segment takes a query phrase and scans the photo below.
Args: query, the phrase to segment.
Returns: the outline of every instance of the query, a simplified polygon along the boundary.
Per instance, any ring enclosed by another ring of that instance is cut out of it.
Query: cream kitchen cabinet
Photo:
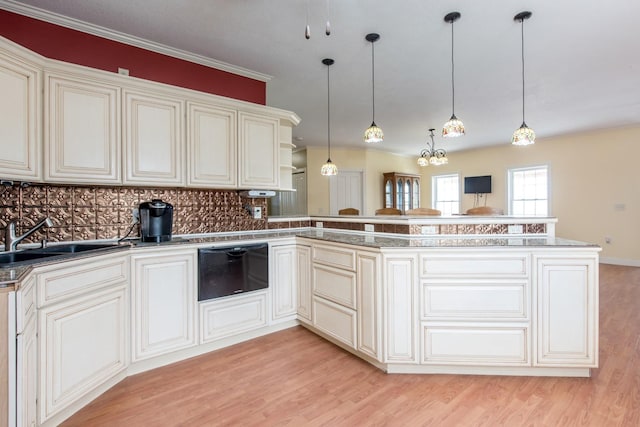
[[[383,355],[383,361],[387,363],[398,363],[413,364],[419,362],[418,347],[417,315],[418,309],[417,280],[418,258],[417,253],[399,253],[395,252],[383,255],[383,269],[384,291],[383,295],[384,305],[384,316],[383,337],[385,344]]]
[[[192,187],[227,188],[237,188],[238,182],[237,164],[238,160],[237,133],[237,111],[208,104],[187,102],[187,115],[188,119],[187,134],[188,167],[187,186]]]
[[[239,164],[240,172],[239,187],[247,189],[278,189],[280,180],[280,162],[279,119],[271,116],[239,112]]]
[[[380,254],[375,252],[370,252],[358,251],[356,259],[357,299],[357,310],[358,350],[363,353],[379,361],[382,361],[382,332],[381,323],[382,319],[381,310],[381,271]]]
[[[153,250],[144,251],[131,257],[132,280],[131,294],[132,300],[132,363],[196,345],[197,339],[196,311],[197,307],[197,284],[195,267],[197,253],[195,249],[165,251]]]
[[[554,257],[535,257],[537,292],[537,319],[535,323],[537,331],[537,350],[535,366],[598,367],[598,258],[579,258],[570,254],[565,254]]]
[[[420,255],[420,274],[421,364],[461,364],[515,366],[531,366],[531,308],[530,255],[514,251],[485,253],[464,250],[452,250],[447,253],[431,251]]]
[[[39,59],[26,50],[6,40],[0,46],[0,179],[24,181],[39,181],[43,180],[42,163],[42,70],[35,62]]]
[[[271,317],[272,321],[277,321],[281,319],[287,319],[295,317],[297,310],[297,285],[296,280],[298,277],[296,245],[292,244],[277,245],[268,247],[270,252],[269,257],[270,266],[269,271],[270,276],[269,283],[271,288],[272,302],[272,310]]]
[[[79,75],[53,71],[46,71],[45,76],[45,145],[45,178],[46,182],[113,184],[121,184],[120,87],[95,79],[89,79],[90,73]]]
[[[35,274],[25,278],[16,295],[16,316],[17,352],[16,381],[17,405],[16,426],[37,426],[37,410],[36,410],[38,377],[37,328],[35,304],[35,294],[36,290],[35,281]]]
[[[312,299],[311,276],[311,250],[310,246],[305,245],[298,243],[296,246],[295,258],[296,256],[296,265],[297,301],[297,309],[298,319],[304,323],[310,323],[312,320]]]
[[[111,254],[85,260],[72,261],[63,265],[53,264],[37,270],[36,279],[36,297],[38,308],[39,352],[38,423],[48,422],[55,424],[70,415],[64,411],[79,401],[86,403],[97,396],[96,390],[117,376],[122,375],[128,364],[127,350],[128,324],[128,256]]]
[[[243,294],[209,300],[200,303],[199,307],[200,319],[200,343],[203,344],[230,337],[264,327],[268,325],[267,291],[254,291]]]
[[[151,88],[144,90],[131,90],[125,88],[123,92],[124,104],[123,120],[124,144],[124,184],[135,185],[157,185],[184,186],[185,180],[184,153],[185,149],[184,138],[184,100],[162,92],[154,92]]]

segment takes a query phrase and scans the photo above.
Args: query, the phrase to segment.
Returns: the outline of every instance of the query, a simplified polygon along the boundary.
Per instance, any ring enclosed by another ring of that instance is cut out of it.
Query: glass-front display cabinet
[[[395,208],[400,209],[403,213],[408,210],[420,207],[420,175],[394,172],[383,173],[383,192],[384,208]]]

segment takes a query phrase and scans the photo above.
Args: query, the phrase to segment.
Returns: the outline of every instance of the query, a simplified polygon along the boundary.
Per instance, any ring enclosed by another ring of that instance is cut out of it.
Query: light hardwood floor
[[[128,378],[90,404],[67,421],[65,426],[420,426],[640,426],[640,268],[600,265],[600,366],[590,378],[556,378],[434,375],[388,375],[300,327],[294,328]]]

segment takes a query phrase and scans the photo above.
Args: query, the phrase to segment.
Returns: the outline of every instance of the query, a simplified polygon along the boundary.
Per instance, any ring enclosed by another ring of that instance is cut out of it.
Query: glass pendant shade
[[[429,165],[429,160],[424,156],[420,156],[417,161],[417,164],[422,167],[425,167]]]
[[[378,143],[383,141],[384,135],[382,129],[377,126],[373,121],[371,127],[367,128],[364,134],[364,141],[367,143]]]
[[[512,144],[521,146],[535,144],[535,134],[534,130],[530,128],[523,122],[520,128],[519,128],[513,133],[512,140]]]
[[[442,132],[442,137],[456,137],[465,135],[465,128],[463,122],[454,115],[444,124]]]
[[[336,165],[332,163],[331,159],[328,159],[326,163],[322,166],[321,171],[321,175],[324,176],[332,176],[337,175],[338,171],[338,170]]]

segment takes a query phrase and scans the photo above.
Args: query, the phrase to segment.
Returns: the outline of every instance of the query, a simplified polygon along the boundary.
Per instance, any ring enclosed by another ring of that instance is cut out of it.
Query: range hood
[[[276,196],[276,192],[272,190],[245,190],[247,191],[242,191],[239,193],[241,197],[250,198],[268,198]]]

